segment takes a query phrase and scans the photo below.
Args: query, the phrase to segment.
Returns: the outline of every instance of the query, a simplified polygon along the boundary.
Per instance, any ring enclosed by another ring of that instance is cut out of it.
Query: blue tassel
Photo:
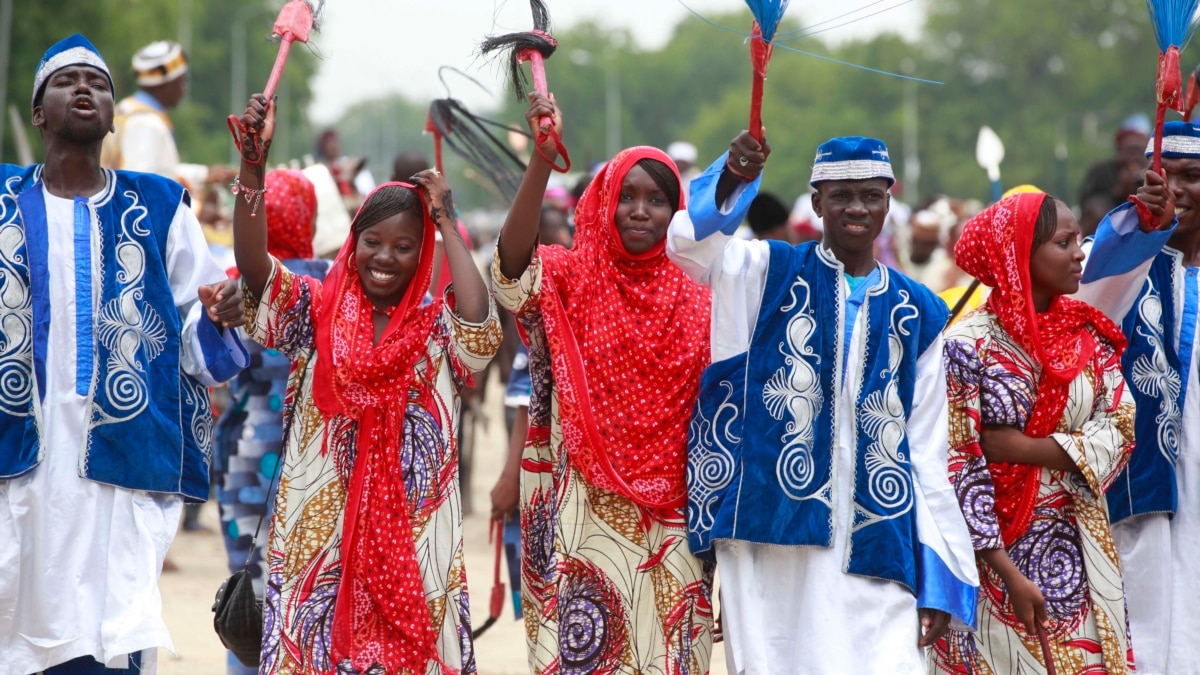
[[[761,28],[763,39],[766,43],[771,43],[774,38],[784,14],[791,0],[744,0]]]
[[[1147,5],[1159,50],[1165,53],[1169,47],[1174,46],[1182,50],[1190,39],[1196,27],[1195,15],[1200,4],[1200,0],[1147,0]]]

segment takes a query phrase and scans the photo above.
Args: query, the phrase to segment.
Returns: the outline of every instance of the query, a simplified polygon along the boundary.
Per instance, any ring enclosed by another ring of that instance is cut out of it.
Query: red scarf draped
[[[646,253],[635,255],[626,252],[616,229],[615,216],[624,177],[639,160],[650,158],[661,162],[678,173],[668,155],[654,148],[638,147],[622,151],[600,170],[577,205],[575,246],[570,251],[550,245],[539,248],[544,274],[540,304],[545,321],[568,458],[590,483],[628,498],[648,508],[678,508],[686,504],[686,469],[688,422],[699,391],[700,377],[710,358],[710,292],[691,280],[665,256],[665,239]]]
[[[1098,310],[1083,302],[1062,295],[1054,298],[1047,313],[1037,313],[1033,302],[1030,269],[1034,231],[1043,200],[1050,198],[1043,193],[1021,193],[1001,200],[967,222],[955,249],[955,258],[962,269],[993,289],[986,303],[1008,333],[1039,366],[1042,372],[1034,405],[1023,432],[1031,438],[1044,438],[1055,432],[1068,400],[1070,384],[1095,356],[1097,346],[1093,331],[1117,346],[1117,358],[1126,343],[1120,328]],[[1005,545],[1010,545],[1029,529],[1041,480],[1041,466],[992,462],[988,463],[995,489],[995,507]]]
[[[442,303],[439,299],[424,307],[420,306],[432,277],[435,224],[429,219],[421,193],[407,183],[387,183],[372,192],[397,186],[416,190],[425,225],[418,268],[377,345],[374,341],[373,305],[366,297],[356,268],[355,249],[357,237],[353,233],[347,238],[324,283],[313,317],[317,330],[317,359],[312,390],[315,403],[327,421],[339,414],[357,422],[356,447],[346,500],[341,547],[341,580],[333,618],[332,651],[336,663],[348,657],[356,669],[364,672],[377,661],[388,673],[409,672],[424,673],[430,660],[440,660],[415,548],[401,460],[406,405],[417,362],[424,354]]]

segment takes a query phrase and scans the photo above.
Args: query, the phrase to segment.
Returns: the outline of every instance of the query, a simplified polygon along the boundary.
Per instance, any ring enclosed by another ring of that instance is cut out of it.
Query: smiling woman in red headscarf
[[[1067,206],[1042,193],[1023,193],[1007,197],[967,222],[955,251],[959,266],[993,290],[986,303],[946,331],[944,352],[949,392],[950,474],[976,549],[981,582],[976,634],[953,631],[938,642],[930,659],[939,670],[954,672],[1047,672],[1038,632],[1047,640],[1058,673],[1125,672],[1132,666],[1119,561],[1111,536],[1104,493],[1128,461],[1133,439],[1134,406],[1121,375],[1120,358],[1126,342],[1119,328],[1092,306],[1066,296],[1077,291],[1084,261],[1078,224]]]
[[[577,205],[574,249],[536,245],[540,206],[556,151],[549,141],[534,154],[500,237],[492,270],[496,300],[516,314],[529,337],[532,392],[529,435],[522,462],[523,604],[529,631],[530,670],[613,672],[630,667],[645,672],[707,672],[711,648],[711,575],[687,548],[686,509],[686,429],[709,352],[710,295],[666,259],[664,238],[672,216],[684,206],[678,171],[663,151],[645,147],[626,149],[601,168]],[[532,94],[527,119],[536,136],[539,118],[553,118],[561,136],[561,117],[551,99]]]
[[[457,232],[450,190],[438,172],[421,172],[408,183],[387,183],[369,194],[352,223],[352,231],[323,283],[291,272],[270,255],[259,199],[264,156],[247,155],[245,138],[235,217],[235,252],[247,297],[247,325],[251,338],[293,361],[286,402],[293,419],[284,440],[285,454],[269,541],[261,673],[476,673],[465,580],[456,425],[460,389],[494,354],[501,338],[498,320],[482,279]],[[442,231],[455,284],[443,297],[424,302],[433,267],[435,229]],[[242,118],[242,128],[257,129],[267,148],[274,128],[274,105],[256,95]]]

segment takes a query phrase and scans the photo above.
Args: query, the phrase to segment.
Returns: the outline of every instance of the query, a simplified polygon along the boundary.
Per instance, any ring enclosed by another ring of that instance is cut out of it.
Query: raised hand
[[[268,100],[261,94],[253,94],[249,100],[245,111],[239,120],[240,132],[238,145],[243,161],[252,164],[260,164],[265,161],[274,133],[276,121],[276,100]]]
[[[528,95],[530,105],[526,115],[526,120],[535,142],[539,139],[544,139],[537,145],[536,152],[548,161],[552,161],[558,157],[558,148],[554,138],[562,138],[563,122],[561,113],[556,104],[553,94],[548,97],[533,92]],[[543,127],[541,122],[543,118],[550,118],[553,128]]]
[[[1174,194],[1163,175],[1149,169],[1145,171],[1143,185],[1136,191],[1135,202],[1143,231],[1153,231],[1168,228],[1175,219],[1175,203]]]
[[[416,174],[408,179],[411,183],[424,193],[426,208],[430,217],[439,228],[448,227],[457,233],[457,217],[451,191],[443,175],[435,169],[429,169]]]
[[[763,169],[771,151],[769,143],[767,142],[764,128],[764,136],[761,143],[757,140],[747,131],[743,130],[731,141],[727,164],[727,170],[747,180],[753,180],[757,178]]]

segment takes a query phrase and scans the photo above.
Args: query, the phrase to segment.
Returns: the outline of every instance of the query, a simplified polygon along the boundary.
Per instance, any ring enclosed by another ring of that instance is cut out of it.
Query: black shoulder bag
[[[263,614],[263,601],[255,594],[249,569],[262,524],[269,506],[273,488],[282,470],[295,412],[294,406],[284,425],[280,458],[268,489],[262,512],[255,530],[245,566],[225,580],[217,591],[212,610],[214,614],[214,629],[224,646],[246,667],[259,667],[262,642]],[[302,389],[307,368],[306,363],[296,390],[298,396]]]

